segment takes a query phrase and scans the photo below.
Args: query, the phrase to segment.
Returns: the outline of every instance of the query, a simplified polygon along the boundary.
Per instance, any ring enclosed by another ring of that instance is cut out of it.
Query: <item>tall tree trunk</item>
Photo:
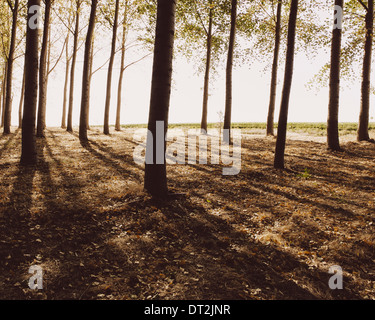
[[[88,141],[87,132],[87,122],[88,102],[90,94],[89,86],[90,84],[90,58],[92,50],[92,43],[95,25],[96,13],[97,8],[98,0],[92,0],[91,5],[91,10],[89,23],[85,45],[84,61],[82,86],[81,105],[80,123],[79,130],[79,137],[81,141]]]
[[[117,131],[121,131],[121,114],[122,94],[123,81],[125,69],[125,58],[126,50],[125,46],[126,42],[127,20],[127,14],[128,4],[126,0],[125,4],[125,8],[123,26],[122,40],[121,47],[121,62],[119,79],[118,84],[117,105],[115,130]]]
[[[104,134],[108,135],[109,133],[109,119],[110,107],[111,95],[112,81],[113,65],[115,56],[116,48],[116,39],[118,23],[119,1],[120,0],[116,0],[115,15],[113,26],[112,44],[109,65],[108,70],[107,85],[106,100],[105,105],[104,126]]]
[[[40,6],[40,0],[28,0],[28,13],[26,37],[25,68],[25,76],[26,80],[25,85],[25,99],[22,126],[22,144],[21,163],[25,165],[33,165],[37,163],[36,137],[35,132],[35,127],[37,107],[38,91],[38,69],[39,65],[38,56],[38,38],[39,30],[36,28],[33,29],[29,27],[29,21],[33,19],[34,13],[30,13],[29,9],[33,6]]]
[[[25,66],[24,69],[22,82],[22,86],[20,96],[19,110],[18,114],[19,122],[19,127],[21,130],[22,126],[22,118],[23,110],[25,87],[25,80],[26,82],[25,75]]]
[[[6,85],[6,97],[4,109],[4,134],[11,134],[11,123],[12,101],[12,82],[13,72],[14,56],[16,40],[17,32],[17,23],[19,7],[19,0],[15,0],[14,7],[10,9],[12,9],[13,16],[12,25],[12,29],[8,60],[7,78]]]
[[[90,125],[89,116],[90,110],[91,96],[90,92],[91,84],[93,73],[93,68],[94,50],[94,36],[92,42],[90,57],[89,72],[89,95],[87,103],[87,112],[86,116],[87,130],[90,130]]]
[[[273,136],[274,134],[274,116],[276,96],[277,84],[278,64],[280,44],[281,28],[281,20],[282,4],[282,0],[278,0],[276,17],[275,38],[274,55],[273,59],[272,70],[270,90],[270,97],[267,122],[266,134]]]
[[[332,33],[331,56],[330,82],[329,87],[329,104],[328,108],[327,131],[327,140],[328,148],[336,151],[340,150],[339,135],[338,123],[339,105],[340,81],[340,68],[341,48],[342,30],[334,25]],[[344,0],[335,0],[335,5],[343,8]],[[339,14],[337,19],[340,19]]]
[[[66,129],[66,118],[67,102],[68,98],[67,93],[68,90],[70,62],[71,58],[69,56],[69,30],[66,39],[66,49],[65,47],[66,53],[66,62],[65,79],[63,97],[63,104],[62,117],[61,128]]]
[[[296,24],[298,9],[298,0],[292,0],[291,3],[288,27],[288,31],[287,48],[284,81],[280,111],[279,119],[275,154],[274,165],[275,168],[282,169],[284,168],[284,160],[286,139],[289,102],[291,88],[293,75],[294,60],[295,42]]]
[[[146,151],[146,159],[152,159],[152,164],[146,161],[145,170],[144,187],[152,196],[161,197],[167,196],[168,192],[166,171],[165,150],[166,145],[164,135],[162,137],[163,141],[162,145],[158,144],[156,135],[157,121],[162,121],[164,124],[164,133],[166,134],[168,127],[168,119],[170,99],[172,70],[175,24],[175,20],[176,0],[158,0],[157,7],[157,17],[153,67],[150,107],[148,125],[149,134],[147,138]],[[161,160],[156,158],[162,154]]]
[[[369,122],[370,96],[370,88],[371,68],[372,52],[373,30],[374,8],[374,0],[368,0],[367,10],[366,17],[366,35],[364,53],[363,65],[362,76],[361,99],[361,104],[359,121],[359,125],[357,135],[357,141],[366,141],[370,139],[368,130]]]
[[[46,111],[47,89],[47,76],[49,70],[47,70],[47,62],[48,46],[50,23],[51,0],[45,0],[45,14],[43,36],[42,45],[40,57],[39,76],[39,93],[38,108],[37,131],[37,137],[44,137],[44,133],[46,116]]]
[[[2,108],[0,116],[0,127],[3,127],[4,125],[4,110],[5,106],[6,88],[7,70],[7,62],[5,62],[4,65],[4,70],[2,86],[2,94],[1,98]]]
[[[210,5],[209,14],[209,22],[207,38],[206,57],[205,75],[204,79],[203,98],[202,118],[201,123],[201,128],[202,132],[207,132],[207,127],[208,107],[209,87],[210,71],[211,65],[212,43],[212,34],[213,14],[213,10]]]
[[[226,77],[226,97],[225,104],[224,125],[224,129],[228,131],[228,135],[224,135],[224,141],[230,144],[231,140],[231,125],[232,103],[232,79],[233,61],[235,41],[236,30],[237,8],[237,0],[232,0],[231,7],[231,27],[230,32],[228,54],[227,58]]]
[[[74,91],[75,71],[77,52],[78,44],[79,28],[80,12],[81,0],[77,0],[77,4],[76,21],[74,35],[73,46],[72,65],[71,63],[70,83],[69,101],[68,112],[68,120],[67,131],[69,132],[73,132],[73,126],[72,121],[73,113]]]

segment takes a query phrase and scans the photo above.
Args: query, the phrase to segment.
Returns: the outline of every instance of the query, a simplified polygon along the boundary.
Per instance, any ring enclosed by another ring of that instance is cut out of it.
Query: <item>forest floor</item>
[[[153,199],[143,191],[143,168],[133,161],[133,150],[138,144],[133,138],[133,128],[104,136],[97,127],[89,132],[90,143],[81,146],[78,136],[57,128],[47,128],[45,139],[38,139],[39,164],[29,168],[20,166],[21,134],[17,129],[14,134],[0,137],[0,299],[56,299],[113,300],[174,299],[178,300],[225,299],[231,300],[312,299],[375,299],[375,145],[367,142],[357,143],[353,135],[342,136],[342,152],[327,151],[324,137],[291,131],[287,142],[285,162],[287,170],[273,169],[275,139],[259,131],[244,130],[242,145],[242,166],[239,175],[222,176],[223,165],[211,164],[168,165],[169,190],[179,194],[167,201]],[[28,288],[29,269],[34,264],[43,269],[43,289],[34,291]],[[341,266],[343,273],[343,289],[329,289],[330,266]]]

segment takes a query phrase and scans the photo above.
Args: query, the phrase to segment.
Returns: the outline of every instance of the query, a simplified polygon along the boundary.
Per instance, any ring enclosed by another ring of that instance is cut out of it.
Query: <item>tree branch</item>
[[[364,4],[362,0],[358,0],[359,3],[364,7],[367,12],[368,12],[368,7]]]

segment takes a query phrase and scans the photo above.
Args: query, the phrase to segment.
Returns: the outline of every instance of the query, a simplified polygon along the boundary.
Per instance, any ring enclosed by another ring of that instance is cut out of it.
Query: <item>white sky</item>
[[[258,63],[250,65],[244,65],[234,70],[233,79],[233,101],[232,122],[266,122],[269,99],[270,71],[266,73],[261,72],[264,66]],[[328,88],[323,88],[318,93],[308,90],[305,86],[308,82],[327,60],[328,56],[319,56],[313,61],[307,60],[304,54],[297,54],[295,61],[294,75],[289,110],[289,122],[326,122],[328,103]],[[170,123],[201,123],[203,75],[195,75],[193,65],[189,65],[184,59],[179,59],[174,64],[174,75],[170,109]],[[147,123],[148,119],[152,65],[152,55],[145,60],[131,67],[125,72],[123,92],[122,124]],[[61,122],[65,64],[63,60],[49,80],[47,108],[47,126],[60,126]],[[95,74],[92,81],[90,119],[90,125],[103,125],[107,72],[105,68]],[[356,85],[348,87],[344,85],[341,92],[339,122],[357,122],[359,117],[360,97],[360,78]],[[208,112],[208,122],[219,122],[218,111],[224,111],[225,87],[225,72],[223,69],[215,83],[211,84]],[[74,112],[74,125],[78,125],[81,95],[82,69],[82,48],[77,60]],[[21,74],[20,67],[15,69],[14,97],[13,101],[12,124],[17,126],[19,97]],[[110,124],[114,124],[117,101],[117,92],[119,57],[118,52],[113,76]],[[275,117],[277,123],[284,72],[280,71],[279,78]],[[109,57],[104,56],[95,58],[95,65],[101,65],[100,58],[105,60]],[[370,117],[374,116],[374,109],[371,105]],[[135,61],[139,57],[133,57]]]

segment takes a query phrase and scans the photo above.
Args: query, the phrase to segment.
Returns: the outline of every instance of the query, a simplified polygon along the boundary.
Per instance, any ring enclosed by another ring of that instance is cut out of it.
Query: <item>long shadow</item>
[[[18,135],[18,134],[20,130],[21,129],[17,129],[14,134],[5,135],[1,136],[8,140],[4,143],[4,144],[1,150],[0,151],[0,158],[1,158],[3,154],[9,147]]]
[[[83,142],[81,140],[81,145],[94,156],[100,160],[107,165],[111,167],[126,178],[131,178],[138,182],[142,182],[142,178],[141,174],[139,174],[133,171],[127,169],[115,162],[109,157],[105,156],[103,153],[99,152],[92,147],[92,145],[98,145],[91,141]],[[125,161],[124,158],[123,158],[119,156],[115,156],[119,159]],[[131,161],[127,160],[126,163],[131,163]]]
[[[349,290],[336,295],[328,287],[328,274],[320,270],[311,270],[307,264],[297,260],[291,255],[278,249],[272,245],[268,246],[255,241],[236,230],[225,220],[207,213],[205,209],[192,203],[187,197],[182,197],[177,200],[166,203],[154,201],[139,203],[140,209],[155,206],[162,212],[166,219],[164,228],[153,221],[147,221],[147,217],[133,223],[128,229],[137,228],[144,234],[148,232],[156,235],[153,242],[144,243],[140,240],[137,246],[132,249],[139,253],[138,258],[145,259],[145,264],[150,265],[156,263],[155,271],[164,273],[173,280],[176,275],[176,269],[182,265],[187,274],[187,278],[197,278],[202,285],[196,286],[190,281],[185,290],[177,299],[228,299],[232,300],[257,298],[248,293],[244,293],[246,289],[253,290],[260,289],[263,295],[277,299],[306,299],[310,300],[326,298],[359,298],[355,293]],[[306,289],[287,277],[282,273],[293,273],[298,277],[305,280]],[[157,249],[166,247],[170,248],[165,251]],[[181,258],[171,261],[177,255]],[[180,281],[180,275],[175,279]],[[138,273],[143,273],[141,268]],[[196,212],[193,216],[190,212]]]

